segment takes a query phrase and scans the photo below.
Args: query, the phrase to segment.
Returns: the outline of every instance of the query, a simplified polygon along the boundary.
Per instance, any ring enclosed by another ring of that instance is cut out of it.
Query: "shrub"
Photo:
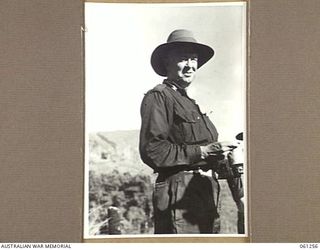
[[[121,174],[116,170],[114,170],[109,174],[98,174],[92,170],[89,173],[89,228],[90,234],[98,235],[101,234],[112,234],[108,227],[108,222],[110,222],[110,214],[107,212],[109,207],[114,207],[118,208],[120,216],[120,225],[122,234],[138,234],[151,233],[153,232],[152,211],[151,197],[152,193],[152,185],[150,177],[145,175],[140,174],[133,176],[128,172]]]

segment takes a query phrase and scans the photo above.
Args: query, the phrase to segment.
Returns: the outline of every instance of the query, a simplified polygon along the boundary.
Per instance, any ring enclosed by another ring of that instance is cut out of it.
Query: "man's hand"
[[[215,143],[211,143],[205,146],[200,146],[201,150],[201,157],[204,159],[208,157],[209,156],[218,156],[230,151],[236,148],[238,144],[235,142],[213,142]]]

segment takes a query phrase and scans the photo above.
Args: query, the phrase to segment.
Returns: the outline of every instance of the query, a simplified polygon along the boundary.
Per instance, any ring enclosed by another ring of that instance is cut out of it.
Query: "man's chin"
[[[194,79],[194,77],[184,77],[186,78],[182,78],[182,81],[189,85],[190,84],[191,84]]]

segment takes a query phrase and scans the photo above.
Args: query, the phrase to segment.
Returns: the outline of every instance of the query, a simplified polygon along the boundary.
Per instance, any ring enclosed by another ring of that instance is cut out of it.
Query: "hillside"
[[[121,234],[149,234],[153,232],[152,190],[156,176],[151,168],[147,166],[141,161],[138,150],[139,134],[138,130],[122,131],[93,133],[89,135],[89,215],[89,229],[92,235],[103,234],[111,234],[108,230],[108,221],[109,216],[106,211],[111,207],[118,207],[121,218]],[[221,190],[220,201],[221,199],[221,233],[227,234],[236,233],[237,211],[235,204],[232,199],[230,191],[225,180],[220,180]]]
[[[149,175],[153,175],[153,170],[144,164],[143,163],[140,158],[138,149],[139,137],[139,130],[131,130],[129,131],[101,132],[97,133],[93,133],[89,135],[89,160],[90,170],[92,170],[101,173],[107,173],[111,172],[115,169],[121,173],[129,172],[133,175],[139,173]]]

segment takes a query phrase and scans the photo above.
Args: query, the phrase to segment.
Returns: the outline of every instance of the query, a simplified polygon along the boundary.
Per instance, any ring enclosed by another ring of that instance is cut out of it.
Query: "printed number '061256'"
[[[318,244],[308,243],[303,243],[299,245],[301,247],[299,248],[306,249],[317,249],[318,248]]]

